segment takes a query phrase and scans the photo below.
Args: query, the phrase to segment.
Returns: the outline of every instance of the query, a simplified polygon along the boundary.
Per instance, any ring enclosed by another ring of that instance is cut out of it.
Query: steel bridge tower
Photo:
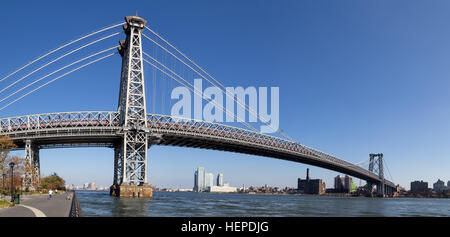
[[[369,167],[369,171],[376,173],[378,173],[379,178],[381,179],[381,183],[376,184],[377,186],[377,195],[379,196],[383,196],[386,194],[385,189],[384,169],[383,166],[383,156],[382,152],[377,154],[369,154],[370,160]],[[368,183],[369,192],[372,192],[373,183]]]
[[[38,187],[40,182],[40,166],[39,153],[39,149],[38,145],[30,140],[28,139],[24,141],[25,145],[25,157],[24,184],[27,189],[30,189],[30,191],[34,191],[36,186],[37,187]]]
[[[149,128],[147,128],[145,91],[143,65],[141,35],[147,20],[137,16],[128,16],[124,18],[126,22],[123,27],[126,39],[120,41],[118,49],[122,59],[119,100],[118,104],[119,124],[122,128],[121,135],[124,137],[114,146],[114,175],[113,186],[111,186],[111,195],[123,197],[152,197],[152,187],[148,183],[147,171],[148,161],[147,157]]]

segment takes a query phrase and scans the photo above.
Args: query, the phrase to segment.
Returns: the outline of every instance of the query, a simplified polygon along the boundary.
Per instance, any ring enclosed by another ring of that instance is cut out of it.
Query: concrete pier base
[[[140,198],[148,198],[152,197],[153,193],[152,194],[153,186],[151,185],[143,185],[137,186],[139,185],[133,185],[123,184],[121,185],[112,185],[110,188],[110,195],[113,196],[119,197]]]

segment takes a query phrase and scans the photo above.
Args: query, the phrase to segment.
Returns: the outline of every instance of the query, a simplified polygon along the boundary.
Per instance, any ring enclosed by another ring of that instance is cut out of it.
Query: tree
[[[12,161],[14,164],[13,172],[14,176],[14,187],[16,190],[24,188],[23,187],[23,177],[25,169],[25,165],[26,161],[25,159],[17,156],[8,156],[5,160],[5,164],[4,171],[6,175],[7,173],[6,185],[7,183],[7,189],[9,189],[11,180],[11,170],[9,165]]]
[[[42,178],[40,184],[42,189],[47,189],[45,190],[54,189],[64,190],[65,188],[65,180],[57,175],[58,174],[54,173],[50,175]]]
[[[6,167],[8,164],[7,160],[9,153],[15,146],[15,145],[11,139],[7,136],[0,136],[0,173],[3,173],[7,167]]]

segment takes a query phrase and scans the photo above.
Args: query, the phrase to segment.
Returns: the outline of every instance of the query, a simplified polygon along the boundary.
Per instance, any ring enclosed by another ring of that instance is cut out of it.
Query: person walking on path
[[[53,192],[50,188],[49,193],[49,199],[52,199],[52,196]]]
[[[59,194],[58,193],[58,190],[56,188],[55,190],[55,195]]]

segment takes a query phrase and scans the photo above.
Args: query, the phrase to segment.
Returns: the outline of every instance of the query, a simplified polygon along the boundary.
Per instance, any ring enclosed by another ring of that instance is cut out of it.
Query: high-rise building
[[[414,193],[423,193],[428,192],[428,182],[418,181],[413,181],[415,182],[411,182],[411,192]]]
[[[347,175],[345,175],[344,180],[344,192],[346,192],[350,193],[352,189],[351,185],[352,183],[352,178]]]
[[[204,167],[198,167],[194,174],[194,191],[197,192],[201,192],[205,190],[205,171]]]
[[[340,175],[339,175],[335,177],[334,182],[334,186],[335,192],[344,192],[345,190],[345,182],[343,178],[342,179]]]
[[[194,192],[198,192],[198,170],[194,172],[194,185],[193,190]]]
[[[90,190],[96,190],[96,187],[94,182],[92,182],[88,184],[87,189]]]
[[[438,180],[437,182],[433,184],[433,190],[436,192],[440,192],[444,191],[445,187],[445,183],[439,179]]]
[[[214,178],[214,175],[211,173],[205,173],[205,184],[204,188],[207,189],[209,187],[214,186],[213,182]]]
[[[217,186],[223,186],[223,174],[221,173],[219,173],[217,177]]]

